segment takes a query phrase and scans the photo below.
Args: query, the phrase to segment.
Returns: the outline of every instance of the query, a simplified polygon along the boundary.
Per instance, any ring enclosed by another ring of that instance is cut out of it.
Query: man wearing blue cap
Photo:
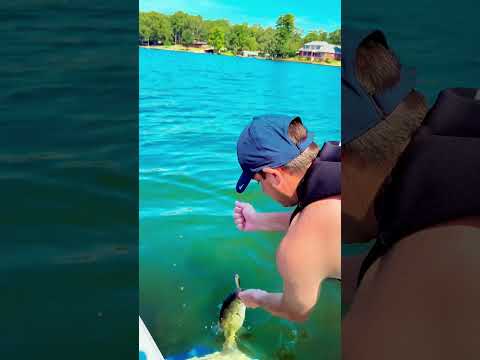
[[[287,233],[282,240],[277,251],[277,265],[284,284],[283,293],[271,293],[256,289],[245,290],[238,295],[248,307],[260,307],[277,316],[296,321],[304,321],[316,303],[320,286],[325,278],[340,278],[340,152],[339,142],[326,142],[321,149],[313,142],[313,134],[307,131],[299,117],[294,118],[283,115],[264,115],[255,117],[240,135],[237,145],[237,155],[242,171],[236,187],[237,192],[242,193],[253,178],[261,185],[263,192],[284,206],[297,206],[293,213],[257,213],[250,204],[237,202],[234,211],[234,221],[240,231],[283,231]]]
[[[381,31],[351,32],[343,30],[342,106],[342,241],[363,242],[375,239],[367,255],[355,263],[342,258],[342,300],[353,301],[342,323],[342,355],[344,359],[425,359],[478,358],[478,303],[480,299],[480,287],[471,284],[478,284],[480,244],[480,172],[472,170],[480,168],[480,102],[475,89],[450,89],[442,91],[434,105],[428,112],[424,97],[414,89],[414,74],[400,64]]]

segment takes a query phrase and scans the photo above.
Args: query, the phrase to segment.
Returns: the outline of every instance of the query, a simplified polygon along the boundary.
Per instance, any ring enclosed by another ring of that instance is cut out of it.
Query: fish
[[[231,349],[236,347],[236,335],[238,331],[242,326],[245,320],[246,306],[240,299],[238,295],[242,290],[240,287],[240,278],[238,274],[235,274],[234,279],[235,279],[236,289],[225,298],[220,311],[219,320],[219,326],[223,333],[225,338],[224,349]]]

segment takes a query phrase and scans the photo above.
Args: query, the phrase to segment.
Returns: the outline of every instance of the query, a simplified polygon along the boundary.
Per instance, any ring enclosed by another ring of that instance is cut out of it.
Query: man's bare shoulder
[[[277,251],[277,263],[280,269],[287,269],[292,272],[292,268],[298,269],[300,264],[306,269],[314,267],[319,271],[328,273],[330,276],[332,265],[340,251],[341,217],[341,206],[339,198],[331,198],[315,202],[309,205],[300,213],[295,218],[282,241]],[[325,267],[325,269],[319,269],[320,266]]]
[[[341,200],[340,196],[336,196],[316,201],[310,204],[307,207],[297,214],[293,220],[289,229],[294,231],[299,228],[308,228],[317,229],[326,223],[332,222],[337,223],[340,227],[341,215]]]

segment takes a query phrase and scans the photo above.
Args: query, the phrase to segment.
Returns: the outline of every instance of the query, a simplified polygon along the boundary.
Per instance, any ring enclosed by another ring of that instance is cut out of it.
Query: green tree
[[[205,29],[207,33],[207,37],[209,37],[212,32],[216,30],[220,30],[225,34],[229,33],[230,27],[230,23],[226,20],[220,19],[222,20],[204,20],[203,23],[204,29]]]
[[[340,45],[341,43],[341,30],[339,29],[336,30],[328,34],[328,42],[332,44]]]
[[[275,30],[270,27],[264,29],[259,25],[255,25],[250,28],[252,35],[254,36],[257,43],[257,50],[267,54],[271,54],[273,50],[274,46],[275,38]]]
[[[164,44],[171,44],[172,30],[171,25],[168,17],[162,14],[157,13],[153,13],[151,16],[153,25],[153,36],[154,40],[161,42]]]
[[[270,55],[274,52],[275,46],[275,29],[268,27],[262,35],[259,40],[259,43],[262,49],[265,53]]]
[[[295,17],[291,14],[286,14],[278,18],[276,24],[275,37],[273,49],[272,54],[276,57],[281,57],[281,58],[293,56],[295,55],[302,44],[302,40],[299,31],[295,27]]]
[[[156,12],[147,12],[145,13],[140,13],[139,24],[139,35],[141,40],[146,41],[150,44],[150,42],[155,41],[161,42],[165,44],[169,44],[172,34],[172,30],[170,22],[167,16]]]
[[[191,45],[194,41],[201,40],[206,41],[208,38],[208,31],[206,25],[203,20],[202,16],[192,16],[183,12],[179,11],[170,16],[170,20],[172,29],[172,33],[173,43],[178,44]]]
[[[247,36],[244,42],[244,48],[243,46],[242,50],[247,50],[254,51],[258,50],[258,45],[254,36],[250,35],[248,36]]]
[[[299,32],[295,31],[288,41],[286,46],[287,52],[287,56],[290,57],[296,56],[299,50],[303,45],[303,40],[301,35]]]
[[[209,44],[214,47],[215,51],[219,52],[220,51],[225,48],[226,44],[225,43],[225,31],[221,27],[217,27],[215,28],[210,30],[208,41]]]
[[[303,39],[303,44],[313,41],[328,41],[328,33],[324,31],[320,30],[316,31],[312,31],[307,34]]]
[[[203,20],[201,16],[190,16],[187,18],[187,22],[186,26],[187,28],[191,33],[194,40],[201,40],[206,41],[208,38],[208,33],[205,25]]]
[[[182,35],[184,31],[187,27],[188,19],[189,15],[183,12],[179,11],[170,16],[170,20],[172,29],[172,35],[174,44],[178,44],[182,42]]]
[[[284,33],[291,34],[295,31],[295,19],[294,15],[290,14],[286,14],[286,15],[281,16],[277,19],[276,26],[277,30],[282,30],[286,32]]]
[[[142,42],[147,42],[149,46],[150,45],[150,41],[152,37],[153,31],[152,27],[151,29],[151,24],[149,24],[148,20],[144,13],[140,13],[139,24],[139,37]]]
[[[192,30],[188,28],[187,28],[183,30],[181,34],[181,43],[188,46],[192,44],[195,40],[195,38],[194,34]]]
[[[236,53],[237,53],[243,50],[256,50],[258,46],[255,38],[249,28],[247,24],[242,24],[238,25],[234,25],[229,32],[226,37],[226,44],[228,49]]]

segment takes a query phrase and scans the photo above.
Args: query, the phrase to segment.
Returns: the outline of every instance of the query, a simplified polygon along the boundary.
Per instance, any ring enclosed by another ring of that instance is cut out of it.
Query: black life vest
[[[296,214],[310,204],[316,201],[341,194],[341,147],[339,142],[333,141],[325,142],[314,161],[297,187],[297,191],[298,203],[296,208],[290,218],[290,224]]]
[[[359,275],[358,284],[372,263],[386,253],[396,242],[409,235],[425,228],[448,221],[469,216],[480,216],[480,101],[475,99],[476,89],[457,88],[442,91],[433,107],[429,111],[423,123],[404,152],[375,200],[375,214],[378,225],[378,234],[376,242],[363,262]]]

